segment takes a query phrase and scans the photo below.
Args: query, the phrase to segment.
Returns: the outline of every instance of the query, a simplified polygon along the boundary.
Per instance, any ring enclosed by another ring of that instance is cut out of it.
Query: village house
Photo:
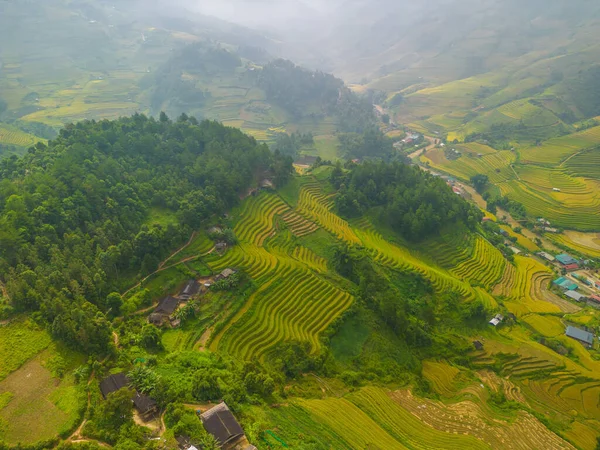
[[[181,291],[179,295],[179,299],[184,300],[188,300],[192,298],[197,295],[200,291],[201,287],[197,280],[191,279],[193,280],[189,280]]]
[[[158,326],[162,326],[166,322],[168,322],[173,314],[177,310],[180,301],[176,298],[171,296],[167,296],[160,301],[158,305],[153,312],[149,316],[148,321],[152,324]]]
[[[496,316],[489,321],[489,324],[494,326],[495,327],[501,323],[504,319],[503,315],[499,314],[496,315]]]
[[[201,420],[207,432],[213,436],[218,442],[221,449],[228,450],[257,450],[256,447],[250,444],[245,435],[244,431],[226,404],[223,402],[200,415]]]
[[[473,342],[473,344],[476,350],[480,351],[483,350],[484,346],[480,341],[477,340]]]
[[[215,250],[218,252],[222,252],[226,250],[227,248],[227,243],[223,242],[219,242],[215,244]]]
[[[586,299],[586,296],[578,292],[571,290],[565,292],[565,295],[570,298],[578,302],[579,302]]]
[[[563,266],[568,266],[573,264],[578,265],[579,261],[578,261],[569,255],[567,254],[561,254],[556,256],[556,260]]]
[[[538,255],[544,259],[545,259],[550,262],[554,262],[556,260],[555,257],[550,254],[546,252],[539,252]]]
[[[553,284],[561,288],[566,291],[574,291],[578,289],[579,287],[576,283],[565,277],[561,277],[553,281]]]
[[[594,337],[592,333],[588,332],[572,326],[568,326],[565,335],[576,340],[589,347],[593,345]]]
[[[213,226],[207,230],[209,235],[219,234],[223,232],[222,228],[221,228],[217,226]]]
[[[110,376],[101,381],[100,386],[101,394],[105,400],[110,394],[124,388],[130,388],[130,383],[125,373],[117,373]],[[147,416],[157,411],[157,404],[153,399],[145,395],[135,391],[135,395],[132,400],[135,408],[141,416]]]
[[[215,277],[215,281],[218,281],[229,278],[232,275],[236,273],[236,271],[235,270],[230,268],[226,268],[219,274]]]

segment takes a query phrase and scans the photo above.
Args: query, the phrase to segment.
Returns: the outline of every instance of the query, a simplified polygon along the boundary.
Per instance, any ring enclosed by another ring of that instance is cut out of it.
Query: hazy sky
[[[317,19],[333,11],[343,0],[187,0],[188,7],[204,14],[211,15],[230,21],[242,24],[256,26],[266,26],[274,28],[279,28],[289,25],[293,25],[308,19]]]

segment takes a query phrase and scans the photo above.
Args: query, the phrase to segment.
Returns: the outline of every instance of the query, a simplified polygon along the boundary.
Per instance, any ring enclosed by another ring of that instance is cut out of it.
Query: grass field
[[[71,429],[80,418],[79,412],[84,400],[84,394],[74,381],[72,371],[84,362],[83,356],[68,350],[61,345],[52,343],[50,336],[46,331],[25,320],[17,320],[6,326],[0,326],[0,440],[10,444],[29,443],[53,437],[65,430]]]
[[[47,332],[28,320],[22,319],[16,320],[5,326],[0,326],[0,380],[5,378],[20,367],[26,362],[33,357],[49,346],[51,342],[51,337]]]

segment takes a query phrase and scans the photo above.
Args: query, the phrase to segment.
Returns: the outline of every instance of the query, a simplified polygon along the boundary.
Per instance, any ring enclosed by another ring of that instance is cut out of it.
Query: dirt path
[[[118,334],[114,331],[112,333],[114,345],[118,348],[119,346],[119,338]]]
[[[431,144],[424,148],[422,148],[414,152],[409,154],[408,157],[412,160],[418,157],[435,147],[435,139],[432,137],[424,136],[424,138]]]
[[[202,413],[207,411],[217,405],[215,402],[215,404],[211,403],[201,404],[190,404],[184,403],[184,406],[188,408],[193,409],[196,411],[201,411]]]
[[[148,279],[154,275],[161,272],[193,260],[199,257],[207,256],[215,251],[215,246],[207,252],[202,254],[192,256],[184,259],[168,266],[164,266],[164,263],[172,257],[170,257],[161,264],[163,264],[160,268],[148,275],[144,278],[138,283],[134,286],[130,288],[121,295],[124,296],[131,291],[139,287]],[[182,247],[178,252],[184,249]]]
[[[570,156],[565,160],[561,163],[559,167],[563,167],[569,160],[578,155],[584,152],[590,150],[588,149],[584,149]]]
[[[186,244],[177,250],[173,253],[167,258],[159,264],[158,269],[161,269],[167,262],[186,248],[190,245],[197,234],[198,233],[194,231]]]
[[[8,298],[6,299],[11,300],[7,290],[6,289],[6,288],[2,282],[0,282],[0,292],[1,292],[3,297]]]
[[[206,349],[206,344],[212,334],[214,327],[212,326],[206,329],[203,333],[198,342],[199,346],[198,350],[201,351],[205,351]]]

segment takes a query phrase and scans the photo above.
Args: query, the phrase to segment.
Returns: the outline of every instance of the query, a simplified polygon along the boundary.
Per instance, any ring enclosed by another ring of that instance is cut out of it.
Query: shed
[[[207,230],[209,234],[218,234],[222,233],[222,228],[221,228],[217,226],[213,226]]]
[[[476,350],[483,350],[484,346],[482,345],[484,344],[479,341],[474,341],[473,344]]]
[[[219,242],[215,244],[215,249],[220,252],[221,252],[227,249],[227,243],[223,242]]]
[[[585,296],[575,291],[570,290],[566,292],[565,291],[565,295],[570,298],[578,302],[586,298]]]
[[[579,269],[579,265],[576,263],[572,263],[574,264],[568,264],[563,266],[565,270],[575,270]]]
[[[193,279],[189,280],[181,291],[179,295],[180,298],[186,300],[191,298],[198,294],[200,290],[200,285],[197,280]]]
[[[109,394],[117,391],[123,388],[128,387],[129,383],[125,373],[120,373],[111,375],[104,379],[100,383],[100,390],[105,400]]]
[[[517,255],[522,253],[522,251],[516,247],[512,246],[509,247],[511,251],[515,254],[517,254]]]
[[[231,412],[226,404],[223,402],[200,415],[205,430],[212,435],[219,443],[221,447],[233,442],[244,436],[244,431]]]
[[[577,264],[579,262],[568,254],[561,254],[556,256],[556,259],[563,265]]]
[[[568,326],[566,332],[567,336],[577,340],[584,344],[588,345],[592,345],[594,337],[592,333],[588,332],[572,326]]]
[[[230,268],[226,268],[219,274],[215,277],[216,282],[217,281],[228,278],[235,273],[236,273],[236,271]]]
[[[556,258],[550,254],[546,252],[539,252],[538,255],[548,261],[553,262],[557,259]]]

